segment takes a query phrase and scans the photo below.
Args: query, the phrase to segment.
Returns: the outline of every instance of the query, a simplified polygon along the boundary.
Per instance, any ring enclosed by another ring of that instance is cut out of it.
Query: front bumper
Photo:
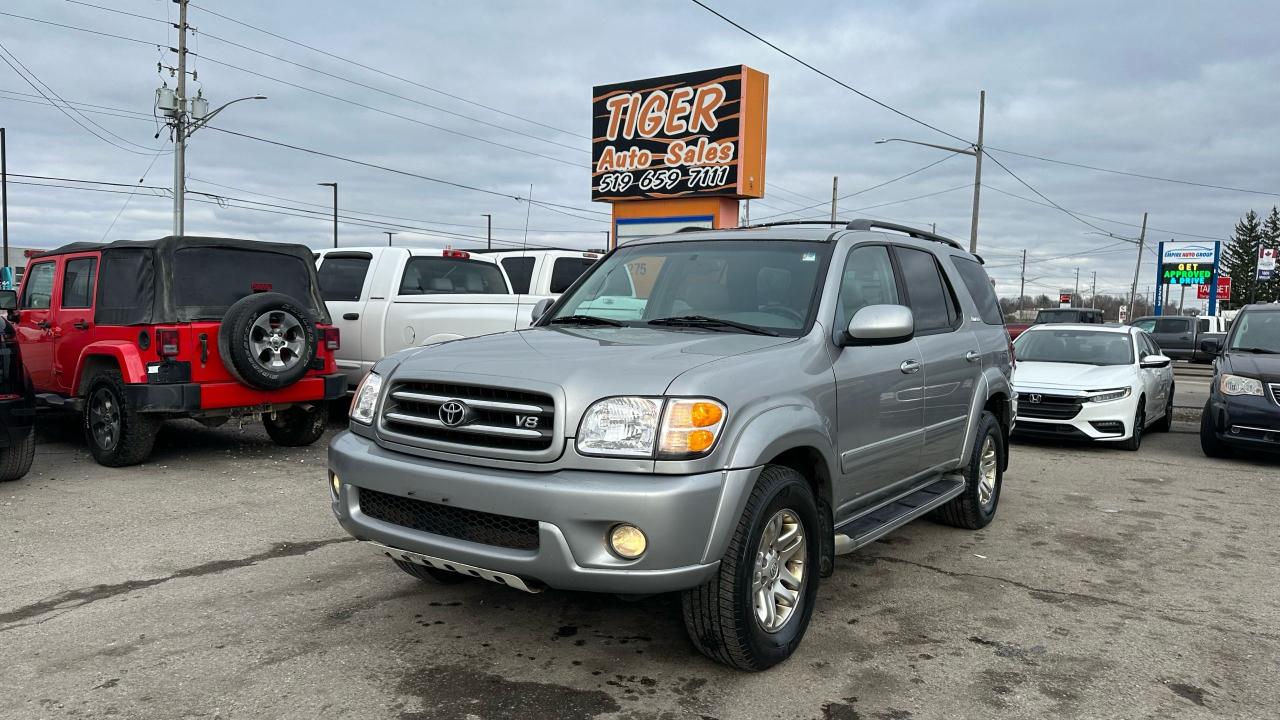
[[[1132,434],[1137,409],[1138,395],[1132,393],[1129,397],[1119,400],[1099,403],[1083,402],[1078,413],[1072,418],[1060,420],[1033,416],[1035,405],[1021,400],[1021,410],[1015,430],[1016,435],[1066,439],[1098,441],[1120,441],[1128,439]],[[1044,390],[1044,394],[1064,395],[1062,391]],[[1020,389],[1019,393],[1033,393],[1041,391]]]
[[[332,400],[345,397],[347,390],[347,377],[342,372],[326,375],[305,377],[289,387],[278,390],[258,390],[236,382],[214,383],[168,383],[126,384],[125,388],[129,401],[142,412],[193,414],[211,410],[224,410],[240,408],[253,408]]]
[[[1204,411],[1209,413],[1214,432],[1221,441],[1232,446],[1271,452],[1280,452],[1280,403],[1268,394],[1261,396],[1225,396],[1215,391]]]
[[[726,493],[726,488],[751,487],[759,468],[732,470],[682,476],[566,470],[538,472],[504,470],[432,460],[390,451],[363,437],[345,431],[334,438],[329,448],[329,467],[342,481],[340,494],[331,503],[339,523],[355,538],[520,578],[529,586],[611,593],[640,594],[674,591],[701,585],[716,571],[729,534],[738,521],[737,493]],[[361,511],[361,489],[482,513],[537,521],[537,549],[501,547],[406,527],[370,517]],[[604,541],[609,529],[619,522],[628,522],[644,530],[649,542],[645,555],[631,562],[610,554]]]

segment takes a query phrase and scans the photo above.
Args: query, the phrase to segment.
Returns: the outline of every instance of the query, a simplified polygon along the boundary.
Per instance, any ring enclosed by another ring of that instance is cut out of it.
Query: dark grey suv
[[[685,625],[696,647],[715,660],[743,669],[764,669],[788,657],[800,643],[815,607],[819,578],[831,574],[835,559],[924,514],[958,527],[981,529],[996,513],[1016,405],[1010,387],[1012,352],[993,288],[978,259],[941,236],[902,226],[856,221],[832,228],[797,225],[680,233],[631,241],[607,255],[526,329],[402,351],[381,360],[356,391],[349,431],[334,437],[329,456],[332,507],[342,526],[416,577],[441,583],[476,577],[531,592],[552,588],[631,594],[682,591]]]

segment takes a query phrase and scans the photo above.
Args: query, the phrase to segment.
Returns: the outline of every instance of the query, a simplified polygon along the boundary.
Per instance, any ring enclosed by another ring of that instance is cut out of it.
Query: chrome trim
[[[426,394],[407,391],[397,391],[390,394],[393,399],[415,402],[421,402],[441,404],[453,400],[458,400],[473,408],[526,413],[541,413],[550,412],[550,409],[542,406],[488,400]]]
[[[528,438],[541,438],[546,437],[541,431],[518,428],[509,428],[487,425],[448,425],[437,419],[395,412],[388,412],[383,415],[386,420],[440,429],[498,436]]]
[[[1273,435],[1280,435],[1280,429],[1274,428],[1262,428],[1250,426],[1238,425],[1232,425],[1229,431],[1234,431],[1241,430]]]
[[[1280,383],[1269,383],[1268,386],[1271,392],[1272,400],[1278,404],[1280,404]]]
[[[392,547],[373,541],[364,541],[376,548],[383,554],[393,559],[482,579],[529,593],[534,594],[541,592],[541,588],[532,588],[516,575],[487,569]]]

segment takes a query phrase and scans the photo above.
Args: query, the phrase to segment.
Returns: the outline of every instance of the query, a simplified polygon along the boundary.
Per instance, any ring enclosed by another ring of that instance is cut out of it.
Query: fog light
[[[334,499],[338,498],[340,493],[341,483],[339,476],[335,473],[330,472],[331,480],[331,488]]]
[[[647,540],[643,532],[637,527],[627,524],[618,524],[611,529],[608,538],[608,543],[611,551],[623,559],[632,560],[638,558],[647,550]]]

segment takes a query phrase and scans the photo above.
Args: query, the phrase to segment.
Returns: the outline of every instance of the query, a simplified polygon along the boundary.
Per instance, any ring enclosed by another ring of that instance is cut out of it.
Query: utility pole
[[[750,200],[749,198],[745,200],[745,225],[750,227]]]
[[[492,249],[492,214],[485,214],[483,215],[487,220],[487,248]]]
[[[980,95],[980,106],[977,141],[974,147],[975,155],[975,177],[971,225],[971,232],[969,252],[976,254],[979,211],[979,205],[981,182],[981,175],[983,152],[984,121],[985,111],[985,90],[981,90]]]
[[[0,127],[0,227],[2,227],[3,245],[3,261],[0,267],[9,267],[9,241],[7,207],[7,157],[5,128]]]
[[[1129,313],[1130,323],[1136,316],[1136,309],[1134,305],[1136,301],[1136,291],[1142,260],[1142,254],[1144,250],[1146,223],[1147,225],[1147,213],[1144,212],[1138,245],[1137,259],[1135,265],[1134,277],[1129,300]]]
[[[333,192],[333,247],[338,248],[338,182],[321,182],[316,185],[331,187]]]
[[[184,234],[185,156],[187,108],[186,86],[187,32],[187,14],[189,0],[174,0],[180,5],[177,53],[178,57],[176,99],[177,107],[174,117],[174,139],[173,222],[172,235],[179,237]]]
[[[1079,281],[1080,269],[1078,266],[1075,271],[1075,289],[1072,298],[1072,302],[1071,306],[1074,307],[1076,306],[1076,300],[1078,296],[1079,290]]]
[[[1093,271],[1092,285],[1091,290],[1091,299],[1090,308],[1096,308],[1096,286],[1097,272]]]
[[[937,231],[936,224],[936,222],[932,222],[934,223],[931,223],[931,232],[936,235]]]
[[[830,218],[833,223],[837,220],[837,204],[838,182],[838,176],[833,176],[832,195]]]
[[[1021,322],[1024,310],[1025,282],[1026,249],[1023,249],[1022,254],[1020,277],[1019,304],[1019,314],[1018,318]]]
[[[396,232],[384,231],[384,234],[386,234],[388,239],[388,247],[392,247],[392,236],[396,234]]]

